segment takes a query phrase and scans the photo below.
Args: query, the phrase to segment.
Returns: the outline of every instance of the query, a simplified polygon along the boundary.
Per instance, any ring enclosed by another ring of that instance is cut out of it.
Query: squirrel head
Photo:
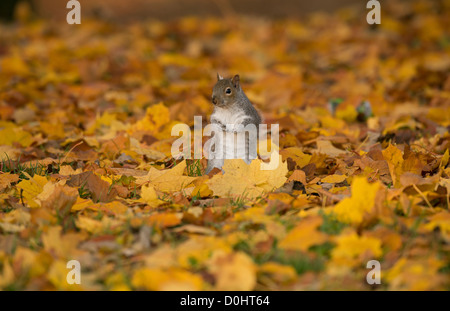
[[[242,90],[239,81],[239,75],[235,75],[232,79],[226,79],[221,76],[217,73],[217,78],[218,80],[213,89],[212,98],[212,102],[215,106],[224,108],[232,105],[237,102],[241,95]]]

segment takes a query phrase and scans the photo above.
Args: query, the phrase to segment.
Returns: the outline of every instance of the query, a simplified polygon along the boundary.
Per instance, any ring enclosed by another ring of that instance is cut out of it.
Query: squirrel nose
[[[217,97],[216,96],[212,96],[212,102],[215,106],[217,103]]]

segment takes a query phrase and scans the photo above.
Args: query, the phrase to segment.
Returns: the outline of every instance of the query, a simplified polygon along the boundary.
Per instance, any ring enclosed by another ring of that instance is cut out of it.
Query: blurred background
[[[147,275],[140,267],[149,267],[149,257],[157,266],[158,283],[149,277],[148,289],[156,290],[193,288],[204,282],[208,289],[223,290],[218,284],[235,280],[227,289],[286,290],[373,290],[366,282],[366,260],[382,258],[382,285],[376,289],[405,290],[448,290],[450,245],[448,159],[450,144],[450,0],[381,1],[381,25],[367,24],[367,0],[274,0],[81,0],[81,25],[66,24],[67,0],[0,0],[1,19],[15,22],[0,23],[0,164],[4,172],[33,173],[42,184],[25,197],[26,179],[4,191],[14,181],[0,180],[0,289],[67,289],[65,261],[74,254],[83,254],[81,264],[91,274],[82,281],[86,289],[128,289],[134,276]],[[190,214],[186,208],[200,209],[200,200],[188,199],[178,191],[163,191],[164,206],[141,208],[134,180],[142,180],[142,170],[173,167],[171,128],[181,122],[193,126],[195,116],[203,116],[203,125],[212,112],[211,93],[218,72],[226,78],[238,73],[247,96],[264,117],[266,124],[280,124],[279,148],[294,179],[265,203],[256,203],[254,212],[243,203],[246,193],[229,203]],[[77,183],[74,197],[62,193],[58,209],[53,203],[54,179],[60,179],[63,162],[73,178],[80,171],[96,178],[89,187]],[[214,275],[222,261],[210,261],[205,254],[226,249],[235,252],[226,265],[228,273]],[[349,184],[357,174],[382,183],[389,189],[387,197],[365,181],[352,191]],[[322,211],[349,196],[351,191],[357,194],[341,206],[337,220]],[[75,201],[94,200],[96,209],[71,207]],[[23,209],[23,199],[35,204],[45,195],[41,208]],[[193,242],[192,235],[198,232],[211,242]],[[118,178],[113,180],[113,169],[132,170]],[[178,222],[201,229],[178,231]],[[136,227],[124,212],[134,212]],[[137,279],[131,289],[141,289],[141,279]],[[167,282],[177,274],[179,283]],[[44,239],[62,242],[47,245]],[[172,252],[167,249],[168,244],[178,248]],[[348,202],[355,202],[356,209],[349,208]],[[110,201],[116,192],[121,199]]]
[[[320,10],[321,11],[333,11],[340,8],[351,6],[365,9],[366,1],[356,0],[323,0],[309,1],[287,0],[282,1],[260,0],[130,0],[126,1],[118,0],[81,0],[83,16],[90,17],[98,17],[116,21],[130,21],[147,18],[170,19],[188,15],[201,16],[217,16],[233,14],[255,15],[279,18],[286,17],[294,17]],[[20,1],[28,4],[35,13],[42,17],[57,20],[64,20],[68,11],[65,6],[66,1],[58,0],[1,0],[0,5],[1,18],[5,20],[12,20],[15,8]]]

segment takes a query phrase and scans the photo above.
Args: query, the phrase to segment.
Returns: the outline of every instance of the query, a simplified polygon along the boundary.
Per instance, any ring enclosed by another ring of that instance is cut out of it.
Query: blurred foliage
[[[373,289],[366,281],[366,262],[373,259],[381,261],[382,283],[374,289],[393,290],[449,289],[450,215],[449,211],[450,79],[449,1],[388,2],[383,4],[382,25],[369,26],[359,13],[347,9],[334,14],[313,14],[304,19],[271,21],[248,17],[212,18],[185,18],[170,22],[149,21],[122,25],[82,19],[82,25],[72,26],[31,19],[24,9],[14,24],[0,25],[0,290],[52,290],[59,289],[236,290]],[[247,96],[261,111],[268,124],[280,123],[280,166],[274,171],[259,171],[260,159],[248,167],[238,160],[226,161],[225,174],[203,175],[206,160],[172,159],[170,148],[176,137],[171,136],[171,127],[180,122],[192,125],[196,114],[206,118],[211,112],[210,96],[217,72],[228,77],[239,72]],[[82,285],[69,285],[66,281],[68,259],[81,262]]]

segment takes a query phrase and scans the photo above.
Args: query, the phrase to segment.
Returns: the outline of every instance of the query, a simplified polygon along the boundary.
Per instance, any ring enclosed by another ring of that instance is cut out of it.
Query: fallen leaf
[[[356,225],[361,224],[370,214],[374,212],[375,200],[380,185],[377,183],[369,184],[365,177],[355,177],[351,185],[352,193],[351,198],[346,198],[341,201],[332,209],[332,213],[334,213],[339,221]]]
[[[209,270],[216,278],[215,290],[253,290],[256,284],[256,268],[252,260],[245,254],[241,252],[228,254],[218,251],[216,251],[210,260]]]
[[[322,223],[322,217],[309,217],[302,220],[297,227],[296,227],[289,232],[284,239],[280,241],[279,248],[287,250],[292,250],[307,251],[310,246],[322,244],[328,240],[327,235],[319,231],[318,228]]]
[[[16,174],[4,173],[6,174],[0,174],[0,191],[10,186],[11,184],[19,181],[19,176]]]
[[[242,196],[248,199],[254,199],[266,192],[271,191],[282,186],[285,182],[287,180],[286,175],[288,171],[286,162],[281,161],[275,170],[261,170],[261,160],[254,160],[249,166],[242,159],[234,159],[232,160],[226,160],[223,169],[226,172],[222,175],[215,175],[208,181],[206,183],[213,193],[221,197],[234,196]]]

